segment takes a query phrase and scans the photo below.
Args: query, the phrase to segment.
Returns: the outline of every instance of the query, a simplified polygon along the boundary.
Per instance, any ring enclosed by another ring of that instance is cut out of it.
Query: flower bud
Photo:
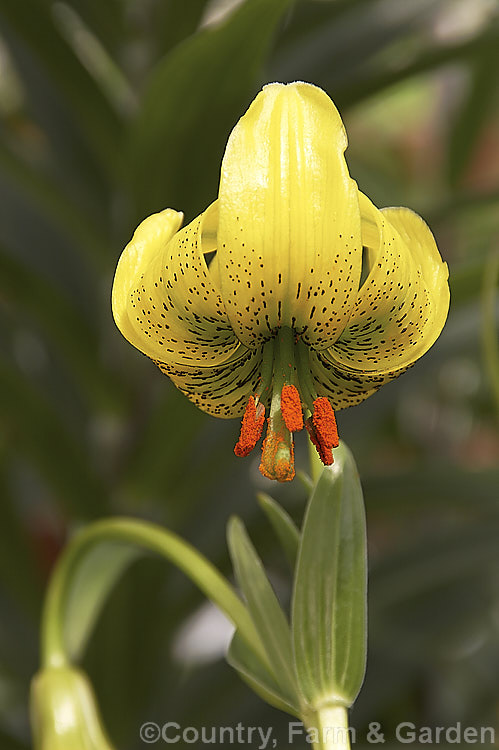
[[[32,681],[30,707],[34,750],[114,750],[103,727],[92,686],[84,673],[72,667],[46,668],[37,674]]]

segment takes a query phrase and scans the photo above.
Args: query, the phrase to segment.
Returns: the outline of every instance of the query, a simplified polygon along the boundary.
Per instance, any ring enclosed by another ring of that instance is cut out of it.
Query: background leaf
[[[206,28],[177,46],[158,65],[149,80],[135,129],[131,147],[135,155],[135,180],[139,207],[149,213],[166,205],[181,205],[187,208],[187,216],[206,208],[206,195],[216,195],[221,157],[228,133],[251,99],[257,84],[261,67],[277,25],[286,9],[291,5],[291,0],[255,0],[243,4],[216,28]]]
[[[260,506],[266,515],[274,530],[277,536],[292,570],[294,570],[298,553],[300,537],[300,533],[293,521],[287,512],[275,501],[270,496],[263,493],[258,493],[258,499]]]
[[[270,671],[254,654],[236,632],[231,642],[227,658],[228,663],[235,669],[243,680],[264,700],[273,706],[296,716],[298,712],[297,706],[291,703]]]

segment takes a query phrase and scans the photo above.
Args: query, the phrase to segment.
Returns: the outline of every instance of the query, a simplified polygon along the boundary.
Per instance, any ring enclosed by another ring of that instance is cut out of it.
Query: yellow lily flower
[[[180,229],[183,216],[169,208],[144,220],[119,259],[112,294],[113,313],[119,330],[134,346],[151,358],[187,397],[207,413],[224,418],[244,416],[236,455],[247,455],[260,437],[268,410],[268,425],[260,469],[265,476],[283,481],[293,478],[293,433],[305,425],[325,465],[333,462],[332,450],[338,443],[334,411],[359,403],[406,370],[433,345],[444,325],[449,305],[448,270],[423,219],[405,207],[378,210],[350,178],[344,157],[347,141],[343,123],[332,101],[322,90],[305,82],[286,85],[272,84],[264,87],[232,131],[223,158],[218,199],[186,227]],[[366,264],[367,276],[361,283],[362,264]]]

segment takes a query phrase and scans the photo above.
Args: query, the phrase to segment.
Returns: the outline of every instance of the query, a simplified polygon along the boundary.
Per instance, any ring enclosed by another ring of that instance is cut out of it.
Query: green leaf
[[[241,520],[234,517],[228,523],[228,543],[236,577],[246,599],[249,611],[267,654],[270,665],[282,692],[293,706],[298,702],[293,660],[290,628],[286,617],[268,579],[263,566],[248,536]]]
[[[126,35],[127,9],[125,4],[120,0],[106,0],[106,2],[95,2],[95,0],[70,0],[67,4],[75,10],[78,15],[111,53],[118,55],[121,51]]]
[[[0,11],[8,26],[19,40],[30,49],[38,64],[56,85],[75,122],[91,147],[99,158],[103,167],[107,167],[113,176],[122,175],[123,164],[122,160],[123,152],[120,148],[120,135],[122,131],[122,122],[99,86],[78,58],[68,42],[61,33],[56,24],[49,3],[32,0],[25,0],[22,4],[14,0],[3,0]]]
[[[423,50],[420,54],[410,59],[405,65],[392,66],[381,69],[373,66],[355,81],[349,81],[343,86],[338,86],[335,98],[336,103],[342,108],[350,107],[400,82],[406,82],[417,75],[434,71],[452,63],[467,63],[474,54],[484,50],[497,48],[498,38],[498,30],[496,25],[492,25],[482,33],[472,38]]]
[[[274,707],[296,716],[300,716],[298,706],[290,702],[287,696],[283,694],[278,683],[268,668],[247,645],[236,630],[230,646],[226,659],[230,666],[234,668],[246,684],[265,701]]]
[[[379,67],[379,60],[390,59],[388,52],[394,44],[411,45],[424,11],[420,2],[405,4],[403,12],[385,15],[382,11],[383,0],[340,0],[340,2],[310,2],[298,4],[279,41],[279,45],[271,62],[271,80],[287,81],[295,79],[298,71],[301,78],[313,82],[331,93],[338,104],[340,91],[348,91],[350,84],[363,80]]]
[[[478,139],[486,122],[494,108],[495,96],[497,90],[499,63],[499,44],[494,47],[479,49],[469,65],[470,79],[467,95],[460,110],[455,117],[450,135],[447,159],[447,176],[452,186],[456,185],[465,172],[473,153]]]
[[[288,561],[292,569],[294,570],[298,553],[300,533],[294,522],[287,512],[271,497],[265,493],[258,493],[257,498],[260,506],[266,515],[278,538]]]
[[[216,197],[219,169],[224,146],[229,133],[251,98],[275,29],[284,12],[291,4],[291,0],[247,0],[218,27],[205,29],[185,40],[161,61],[150,77],[132,139],[135,168],[134,182],[140,215],[171,205],[193,214],[203,210],[208,202]]]
[[[110,541],[106,543],[97,544],[89,550],[80,562],[71,581],[71,585],[66,600],[66,613],[65,617],[66,643],[71,660],[80,660],[104,604],[111,590],[130,564],[140,556],[141,551],[133,545]]]
[[[327,701],[350,705],[354,700],[362,684],[365,669],[366,651],[366,533],[362,491],[353,456],[342,442],[334,453],[335,464],[324,469],[310,500],[305,517],[300,546],[293,600],[292,619],[293,642],[299,686],[306,699],[313,707]]]
[[[185,38],[195,33],[199,26],[201,19],[209,0],[191,0],[187,3],[183,2],[181,6],[181,12],[179,12],[179,0],[160,0],[151,10],[149,21],[152,35],[156,36],[158,49],[161,54],[169,50]]]

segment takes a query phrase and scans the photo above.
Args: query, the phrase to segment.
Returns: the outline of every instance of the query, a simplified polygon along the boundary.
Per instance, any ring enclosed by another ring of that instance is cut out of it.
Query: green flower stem
[[[339,705],[326,705],[305,717],[304,724],[312,740],[312,747],[316,750],[350,750],[350,740],[348,728],[348,716],[346,707]]]
[[[42,619],[42,664],[44,668],[67,666],[72,658],[67,639],[70,629],[69,604],[72,585],[86,575],[89,579],[82,582],[90,596],[90,606],[95,606],[95,600],[102,601],[102,586],[90,580],[92,574],[95,579],[95,571],[89,575],[85,567],[97,547],[109,546],[111,550],[129,548],[138,552],[152,552],[166,558],[184,572],[201,590],[232,622],[248,645],[259,654],[264,663],[268,662],[263,646],[245,606],[230,584],[210,562],[190,545],[168,530],[143,521],[123,519],[111,519],[97,522],[88,527],[73,538],[59,560],[49,585]],[[117,571],[113,581],[119,576]]]

